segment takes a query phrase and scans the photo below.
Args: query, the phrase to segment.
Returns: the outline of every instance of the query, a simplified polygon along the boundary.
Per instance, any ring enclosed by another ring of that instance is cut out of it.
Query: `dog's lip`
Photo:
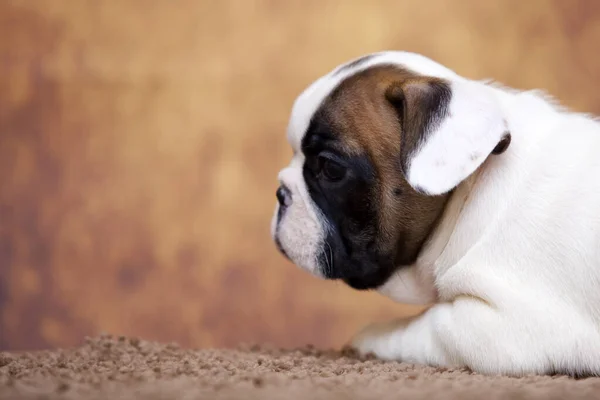
[[[280,253],[286,258],[291,261],[291,259],[284,249],[277,235],[276,234],[274,242],[277,248]]]
[[[281,221],[283,217],[285,211],[285,207],[280,205],[279,204],[277,211],[277,223],[278,225]]]

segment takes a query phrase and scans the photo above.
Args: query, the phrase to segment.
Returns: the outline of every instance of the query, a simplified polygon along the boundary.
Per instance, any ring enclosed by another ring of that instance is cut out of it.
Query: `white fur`
[[[352,340],[352,345],[362,353],[372,352],[380,358],[442,366],[466,366],[480,373],[521,375],[529,373],[570,372],[588,372],[600,374],[600,159],[600,124],[588,116],[570,112],[558,107],[537,92],[521,92],[463,78],[421,56],[398,52],[381,54],[358,68],[362,69],[380,62],[395,62],[418,73],[450,79],[454,91],[459,82],[468,82],[469,90],[486,92],[480,115],[469,115],[476,99],[470,95],[454,97],[460,111],[454,118],[473,118],[479,126],[497,126],[499,115],[512,134],[512,144],[502,156],[492,156],[476,169],[462,156],[467,151],[493,148],[484,128],[481,136],[445,145],[444,127],[433,133],[410,164],[408,178],[434,192],[442,192],[458,184],[441,222],[414,265],[402,268],[379,291],[397,301],[432,305],[422,315],[367,327]],[[340,76],[326,75],[300,96],[294,106],[288,136],[295,151],[296,168],[301,168],[302,161],[299,144],[312,113],[340,80],[357,71],[346,71]],[[303,199],[305,209],[280,224],[280,230],[293,221],[308,220],[321,221],[306,194],[301,173],[280,178],[294,187],[294,195]],[[303,236],[282,243],[288,252],[293,245],[305,243],[311,237],[322,241],[326,227],[319,222],[303,230]],[[439,168],[434,178],[428,169],[440,154],[453,166],[449,170]],[[480,123],[490,111],[491,124]]]

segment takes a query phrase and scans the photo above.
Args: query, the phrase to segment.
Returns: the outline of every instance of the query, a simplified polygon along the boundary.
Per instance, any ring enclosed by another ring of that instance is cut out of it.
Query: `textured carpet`
[[[317,350],[311,347],[294,350],[282,350],[263,347],[253,347],[225,350],[186,350],[174,345],[159,344],[130,338],[104,336],[88,340],[84,345],[75,349],[25,353],[0,353],[0,399],[217,399],[408,399],[532,398],[557,399],[600,398],[600,377],[577,380],[560,376],[532,376],[518,379],[505,377],[487,377],[460,370],[433,368],[369,359],[358,359],[350,353]]]

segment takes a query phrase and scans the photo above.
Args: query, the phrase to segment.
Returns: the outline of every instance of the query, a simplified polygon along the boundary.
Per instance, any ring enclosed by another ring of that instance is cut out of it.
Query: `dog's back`
[[[558,108],[536,93],[502,94],[513,139],[511,146],[503,157],[490,159],[480,172],[469,200],[466,204],[446,250],[436,265],[436,280],[441,297],[449,299],[469,293],[511,314],[513,319],[522,321],[525,327],[533,322],[540,327],[547,327],[522,340],[535,340],[527,345],[540,350],[535,354],[546,355],[557,371],[587,369],[600,374],[600,292],[600,132],[600,124],[590,117]],[[495,334],[519,335],[515,326],[507,325]]]

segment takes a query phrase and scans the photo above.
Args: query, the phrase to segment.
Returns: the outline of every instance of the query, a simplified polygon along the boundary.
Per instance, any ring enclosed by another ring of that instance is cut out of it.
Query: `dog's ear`
[[[490,87],[480,83],[465,80],[453,81],[425,77],[411,79],[393,84],[386,89],[386,97],[398,114],[401,127],[401,165],[407,181],[416,190],[427,195],[441,195],[452,190],[475,171],[486,159],[490,154],[500,154],[508,148],[511,138],[500,106]]]

